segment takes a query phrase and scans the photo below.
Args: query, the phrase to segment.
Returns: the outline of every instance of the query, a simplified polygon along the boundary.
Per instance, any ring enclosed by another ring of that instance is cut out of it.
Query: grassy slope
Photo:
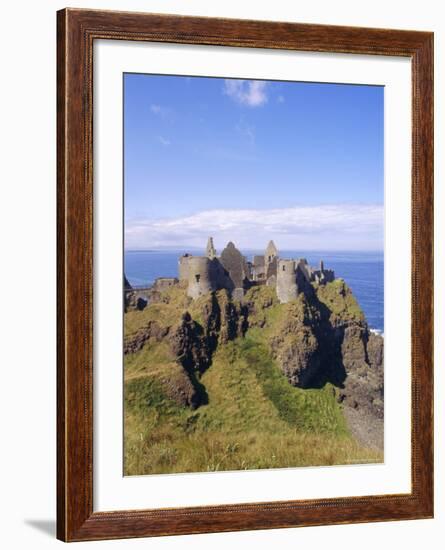
[[[179,406],[165,396],[160,380],[166,376],[175,376],[178,368],[164,343],[146,346],[138,353],[126,356],[125,365],[125,471],[126,475],[141,474],[227,470],[337,464],[354,462],[381,461],[381,453],[361,448],[349,435],[341,409],[335,400],[334,389],[328,385],[320,390],[301,390],[290,385],[268,353],[267,339],[279,324],[283,316],[304,305],[300,304],[286,307],[274,304],[260,313],[265,315],[266,323],[264,329],[252,328],[245,337],[218,347],[211,367],[200,377],[210,401],[194,411]],[[187,305],[195,319],[199,316],[199,304],[189,304],[181,292],[176,289],[169,296],[170,304],[156,304],[156,311],[131,312],[126,315],[126,330],[132,334],[150,318],[166,320],[173,324],[179,310]],[[263,288],[254,300],[269,300],[270,289]]]

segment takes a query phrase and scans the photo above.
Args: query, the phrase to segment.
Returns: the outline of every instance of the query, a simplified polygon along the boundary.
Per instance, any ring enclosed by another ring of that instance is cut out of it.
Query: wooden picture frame
[[[57,538],[66,541],[73,541],[292,527],[314,525],[429,518],[433,517],[433,33],[425,32],[239,20],[70,9],[65,9],[57,13],[57,92],[58,254],[58,301]],[[99,40],[147,41],[276,49],[408,57],[412,64],[412,255],[412,453],[411,468],[412,490],[406,494],[381,495],[179,508],[93,512],[93,180],[92,143],[93,99],[92,95],[93,63],[93,42]]]

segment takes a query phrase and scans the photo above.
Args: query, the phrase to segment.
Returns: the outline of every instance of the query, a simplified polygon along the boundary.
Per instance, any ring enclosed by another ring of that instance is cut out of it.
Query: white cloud
[[[171,143],[171,141],[167,139],[162,136],[158,136],[158,139],[160,143],[164,146],[169,146]]]
[[[337,204],[314,206],[297,206],[288,208],[264,210],[250,209],[222,209],[202,211],[192,215],[175,218],[151,220],[134,220],[126,223],[125,236],[126,248],[157,248],[171,246],[183,247],[192,246],[203,247],[208,236],[213,236],[216,244],[220,250],[230,239],[241,248],[255,248],[262,249],[270,239],[274,239],[278,247],[282,249],[321,250],[370,250],[381,249],[383,245],[383,205]]]
[[[240,104],[249,106],[250,107],[257,107],[263,105],[268,101],[268,97],[266,93],[268,83],[263,81],[226,79],[224,82],[224,87],[223,92],[232,99]]]

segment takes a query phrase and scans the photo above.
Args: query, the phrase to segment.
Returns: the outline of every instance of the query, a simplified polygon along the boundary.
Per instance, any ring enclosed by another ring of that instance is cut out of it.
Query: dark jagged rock
[[[243,336],[247,329],[247,308],[241,304],[231,301],[229,296],[226,291],[219,292],[219,300],[221,304],[220,309],[220,320],[219,343],[223,344],[239,336]]]
[[[383,418],[384,379],[383,374],[383,338],[370,332],[366,329],[359,331],[349,327],[345,332],[342,348],[344,352],[343,359],[347,376],[345,380],[344,386],[339,395],[346,405],[368,411],[378,417]]]
[[[207,342],[206,342],[202,326],[193,320],[189,312],[185,312],[182,316],[180,323],[173,329],[169,339],[172,352],[177,359],[188,372],[191,373],[196,371],[201,372],[205,370],[209,364],[211,357],[208,352]]]
[[[313,332],[309,327],[302,325],[295,331],[284,333],[274,338],[271,342],[271,346],[274,356],[278,361],[281,366],[282,370],[292,385],[302,387],[309,387],[312,381],[317,375],[321,365],[318,342]]]
[[[169,333],[169,327],[165,327],[160,325],[154,321],[150,321],[147,326],[141,329],[134,335],[124,341],[124,354],[135,353],[143,348],[146,342],[152,339],[158,342],[164,339],[164,337]]]
[[[187,371],[201,373],[208,368],[211,363],[212,356],[217,347],[218,343],[224,343],[244,334],[246,329],[246,312],[244,307],[231,301],[226,290],[218,293],[210,293],[203,302],[200,313],[201,323],[193,319],[188,311],[183,314],[180,322],[170,335],[170,342],[171,350]]]
[[[261,286],[251,288],[247,296],[244,304],[245,314],[245,322],[246,330],[250,327],[256,327],[263,328],[266,323],[266,314],[268,309],[279,302],[278,301],[273,291],[269,292],[265,292]]]
[[[363,315],[351,291],[343,281],[338,280],[314,289],[310,292],[300,294],[297,300],[282,306],[282,314],[276,324],[270,340],[270,344],[273,355],[291,384],[303,388],[318,388],[329,382],[338,388],[338,399],[346,406],[359,409],[380,418],[383,416],[383,338],[370,332]]]
[[[368,360],[371,366],[375,368],[379,368],[383,363],[384,341],[381,335],[371,332],[369,334],[367,345]]]
[[[221,310],[219,302],[215,294],[212,293],[209,300],[205,302],[202,308],[202,315],[203,327],[206,338],[206,345],[212,353],[216,348],[221,326]]]
[[[250,288],[242,301],[233,298],[228,290],[210,292],[194,301],[177,302],[191,310],[182,313],[179,320],[174,321],[175,294],[164,293],[157,307],[169,308],[169,327],[162,320],[152,321],[125,342],[124,353],[134,353],[142,349],[147,342],[165,342],[173,361],[178,363],[178,376],[162,379],[166,394],[179,403],[193,408],[206,401],[205,389],[199,383],[199,376],[211,366],[213,356],[218,346],[245,335],[248,330],[260,327],[262,336],[273,357],[291,384],[303,388],[322,388],[327,382],[335,386],[338,399],[344,406],[360,413],[360,418],[367,415],[380,419],[383,415],[383,337],[370,332],[365,318],[351,291],[344,281],[337,279],[322,285],[307,283],[306,291],[301,291],[295,299],[285,304],[280,304],[273,288],[264,285]]]
[[[164,391],[167,396],[181,406],[186,406],[194,409],[206,402],[206,396],[200,390],[199,386],[194,379],[190,377],[186,371],[178,365],[177,372],[172,377],[171,373],[168,377],[161,377],[160,381]]]

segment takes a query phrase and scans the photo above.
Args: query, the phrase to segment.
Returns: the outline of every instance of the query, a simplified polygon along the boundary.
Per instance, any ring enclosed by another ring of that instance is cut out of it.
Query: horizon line
[[[384,248],[374,249],[334,249],[312,248],[301,248],[297,247],[293,248],[285,247],[278,250],[289,251],[316,252],[356,252],[360,253],[375,252],[384,252]],[[124,252],[140,252],[163,251],[179,251],[188,249],[193,250],[201,250],[205,251],[205,247],[191,246],[170,246],[166,247],[159,247],[137,248],[124,248]],[[265,247],[261,248],[249,247],[239,247],[239,250],[264,251]]]

